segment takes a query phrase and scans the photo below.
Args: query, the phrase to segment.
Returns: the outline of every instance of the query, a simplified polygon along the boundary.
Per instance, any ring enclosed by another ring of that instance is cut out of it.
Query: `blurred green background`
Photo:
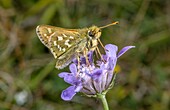
[[[41,43],[36,34],[35,29],[38,24],[47,24],[67,28],[79,28],[88,27],[94,24],[94,25],[101,26],[116,21],[121,22],[117,25],[103,29],[103,31],[101,39],[104,45],[111,43],[119,46],[119,50],[123,47],[129,45],[134,45],[137,47],[129,51],[119,59],[118,64],[120,68],[115,87],[107,93],[107,97],[110,108],[110,110],[170,110],[170,0],[0,0],[0,110],[86,110],[102,110],[102,105],[99,100],[78,95],[76,95],[72,101],[68,102],[63,101],[60,97],[62,90],[67,88],[69,85],[59,78],[57,74],[63,71],[68,71],[68,67],[62,70],[58,70],[54,68],[55,62],[53,56],[45,46]]]

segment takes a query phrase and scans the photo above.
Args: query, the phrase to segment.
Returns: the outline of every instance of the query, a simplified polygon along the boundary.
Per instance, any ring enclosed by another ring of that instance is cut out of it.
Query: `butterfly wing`
[[[41,26],[37,26],[36,31],[39,38],[44,45],[50,49],[53,54],[55,58],[59,58],[62,55],[70,48],[74,45],[81,40],[80,37],[80,35],[77,30],[71,30],[57,27],[46,25],[39,25]]]
[[[56,65],[57,68],[63,68],[68,65],[75,56],[76,52],[76,50],[81,50],[77,48],[81,47],[80,46],[82,41],[85,41],[85,37],[82,37],[82,33],[77,29],[66,29],[52,26],[46,25],[39,25],[41,26],[37,26],[36,31],[39,38],[43,44],[51,50],[51,52],[57,60]]]

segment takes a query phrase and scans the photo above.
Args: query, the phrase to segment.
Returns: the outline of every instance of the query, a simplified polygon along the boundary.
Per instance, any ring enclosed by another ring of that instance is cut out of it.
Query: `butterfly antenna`
[[[112,23],[111,23],[107,25],[99,27],[101,29],[114,25],[118,24],[120,22],[117,21]]]

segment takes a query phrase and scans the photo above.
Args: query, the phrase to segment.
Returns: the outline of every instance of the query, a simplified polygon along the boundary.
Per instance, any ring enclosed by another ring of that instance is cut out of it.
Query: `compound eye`
[[[88,34],[90,37],[94,37],[94,35],[92,31],[89,31]]]

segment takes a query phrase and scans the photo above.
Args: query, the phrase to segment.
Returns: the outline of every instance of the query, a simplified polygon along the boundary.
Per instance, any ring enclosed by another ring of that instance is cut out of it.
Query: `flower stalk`
[[[109,110],[108,104],[106,99],[105,94],[98,94],[97,96],[102,102],[104,110]]]

